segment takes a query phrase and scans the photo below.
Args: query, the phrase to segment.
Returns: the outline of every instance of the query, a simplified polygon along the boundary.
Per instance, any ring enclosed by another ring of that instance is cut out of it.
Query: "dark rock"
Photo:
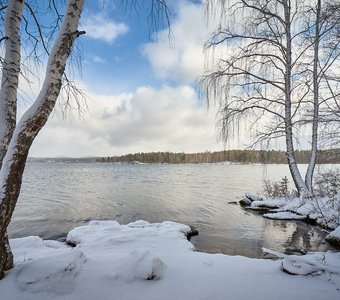
[[[255,201],[262,201],[263,199],[250,193],[245,193],[244,198],[246,198],[252,202]]]
[[[196,236],[200,233],[198,231],[194,226],[190,226],[191,230],[187,233],[186,234],[187,239],[190,241],[191,237]]]
[[[288,248],[285,250],[285,254],[290,255],[304,255],[308,253],[303,249],[289,248]]]
[[[326,237],[326,239],[329,243],[338,248],[339,247],[340,249],[340,226],[339,226],[329,234]]]
[[[239,202],[240,205],[244,207],[245,206],[250,206],[252,202],[252,200],[251,202],[248,198],[244,197],[246,198],[241,199]]]
[[[66,240],[66,244],[72,247],[76,247],[78,245],[74,242],[69,240]]]
[[[340,248],[340,238],[330,236],[326,236],[326,238],[327,242],[328,242],[333,246],[337,248]]]
[[[259,209],[262,210],[260,209],[268,210],[277,209],[281,208],[279,206],[269,205],[265,203],[263,204],[259,204],[255,207],[252,209]]]
[[[250,206],[253,201],[259,201],[263,200],[263,199],[249,193],[245,193],[244,198],[239,201],[240,205],[244,207],[245,206]]]
[[[310,224],[311,225],[317,225],[317,219],[315,218],[311,218],[308,214],[306,220],[305,218],[306,223]]]

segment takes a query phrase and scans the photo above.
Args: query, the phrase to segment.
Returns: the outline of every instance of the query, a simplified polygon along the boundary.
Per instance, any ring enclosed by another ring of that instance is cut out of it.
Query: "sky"
[[[137,152],[161,151],[186,152],[196,152],[222,150],[224,145],[218,138],[216,127],[216,110],[213,106],[208,109],[204,100],[199,99],[197,91],[197,80],[202,73],[204,64],[203,45],[212,27],[207,25],[201,1],[180,0],[169,1],[171,16],[171,35],[169,40],[169,31],[166,24],[160,23],[156,31],[149,28],[148,23],[149,9],[145,7],[125,10],[115,6],[112,1],[95,0],[86,2],[81,21],[81,29],[86,31],[86,35],[80,36],[79,45],[82,55],[82,75],[76,75],[79,85],[86,94],[88,110],[80,115],[76,111],[63,118],[60,106],[56,108],[51,117],[34,142],[29,154],[32,157],[47,157],[64,156],[73,157],[96,156],[111,156]],[[24,111],[30,103],[26,103],[18,109]],[[237,141],[235,147],[243,146]]]

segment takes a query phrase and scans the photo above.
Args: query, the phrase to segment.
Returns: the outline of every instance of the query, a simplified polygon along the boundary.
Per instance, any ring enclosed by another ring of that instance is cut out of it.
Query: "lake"
[[[64,239],[68,231],[93,219],[104,220],[116,220],[122,224],[142,219],[150,222],[175,221],[196,227],[200,234],[191,240],[199,251],[256,257],[262,257],[262,247],[288,253],[292,249],[302,249],[306,251],[324,251],[332,248],[324,240],[325,232],[317,228],[298,221],[281,221],[265,219],[257,213],[243,209],[237,204],[230,203],[241,199],[245,192],[257,193],[262,191],[264,178],[278,181],[285,176],[290,177],[287,165],[189,164],[181,165],[157,164],[119,164],[97,163],[27,163],[20,197],[9,228],[10,238],[31,235],[38,235],[45,239]]]

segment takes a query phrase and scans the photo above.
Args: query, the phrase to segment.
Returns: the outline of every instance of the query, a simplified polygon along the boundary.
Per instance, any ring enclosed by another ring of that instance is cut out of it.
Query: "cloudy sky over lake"
[[[104,156],[143,151],[166,151],[191,152],[223,149],[223,143],[218,142],[215,125],[216,113],[212,107],[208,112],[206,104],[197,97],[197,80],[202,73],[204,64],[203,45],[209,31],[200,1],[180,0],[182,1],[170,1],[172,34],[169,41],[169,32],[164,23],[159,26],[156,39],[148,29],[148,10],[142,8],[137,11],[127,9],[123,12],[108,1],[88,1],[82,17],[82,28],[88,33],[81,37],[82,61],[82,81],[79,85],[85,90],[88,97],[88,111],[80,116],[75,112],[64,120],[61,116],[60,109],[57,109],[32,146],[29,156],[38,157],[65,156]],[[28,106],[23,104],[22,110]]]

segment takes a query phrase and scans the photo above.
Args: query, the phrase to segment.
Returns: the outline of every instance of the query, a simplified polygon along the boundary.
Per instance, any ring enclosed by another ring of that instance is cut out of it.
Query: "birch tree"
[[[85,0],[67,0],[65,5],[66,9],[64,15],[59,14],[55,0],[49,0],[48,7],[57,14],[55,25],[47,26],[48,34],[43,36],[42,24],[39,24],[38,16],[30,4],[34,3],[39,6],[41,2],[21,0],[14,0],[4,1],[0,0],[0,13],[5,12],[2,24],[0,42],[5,43],[4,55],[1,59],[2,67],[2,72],[0,92],[0,279],[4,277],[6,272],[13,267],[13,258],[8,239],[7,231],[20,191],[24,169],[29,150],[35,138],[46,123],[55,105],[63,87],[66,88],[66,105],[69,105],[70,95],[79,92],[67,78],[65,74],[65,68],[77,38],[86,32],[77,30]],[[34,102],[17,123],[16,113],[19,83],[19,76],[22,72],[21,50],[25,48],[21,45],[23,35],[27,36],[26,41],[30,42],[32,47],[30,53],[34,59],[39,59],[37,51],[39,47],[47,53],[48,57],[44,80],[40,91]],[[123,10],[129,9],[133,10],[141,8],[151,11],[148,17],[150,31],[154,30],[162,23],[167,24],[170,34],[170,13],[165,0],[120,0],[120,5]],[[36,27],[33,33],[28,31],[28,21],[23,14],[26,8]],[[47,44],[55,37],[53,45],[50,51]],[[20,28],[24,28],[24,33],[20,32]],[[77,103],[79,109],[81,103]]]
[[[339,70],[340,42],[339,28],[340,24],[340,3],[329,2],[321,0],[317,0],[316,3],[310,3],[308,7],[310,17],[305,26],[307,34],[305,39],[302,39],[302,43],[306,43],[312,45],[311,60],[303,63],[304,68],[309,69],[312,93],[311,101],[304,113],[305,117],[301,118],[301,122],[312,124],[311,143],[311,154],[305,178],[306,185],[311,192],[312,190],[313,177],[318,151],[318,144],[320,144],[319,129],[321,125],[321,138],[325,136],[324,132],[334,131],[334,125],[338,124],[340,120],[336,107],[338,103],[340,92],[339,86],[340,78]]]
[[[67,0],[66,9],[60,29],[56,37],[48,58],[44,81],[36,100],[16,124],[16,118],[17,94],[21,60],[20,59],[20,30],[25,0],[9,0],[6,10],[4,21],[4,35],[2,39],[5,44],[5,54],[2,69],[2,78],[0,94],[0,159],[1,163],[0,180],[0,279],[4,276],[6,271],[13,267],[13,257],[8,243],[7,228],[10,222],[20,191],[23,173],[29,149],[36,136],[45,124],[55,105],[61,90],[63,77],[67,60],[70,55],[75,40],[84,32],[78,31],[78,25],[85,0]]]
[[[305,176],[305,180],[308,190],[312,191],[312,180],[316,162],[318,146],[318,136],[319,114],[319,82],[318,78],[319,68],[319,54],[321,22],[321,0],[318,0],[316,5],[315,16],[314,44],[313,63],[312,73],[313,83],[313,107],[312,130],[311,153],[310,160],[307,171]]]
[[[319,67],[320,89],[327,92],[325,95],[321,94],[321,104],[319,109],[321,117],[320,122],[321,131],[319,135],[322,142],[324,144],[331,148],[338,147],[340,139],[339,131],[340,127],[339,123],[340,117],[340,105],[339,101],[340,93],[340,77],[339,73],[340,67],[339,59],[340,53],[340,1],[331,2],[331,1],[326,3],[324,9],[321,13],[322,18],[326,17],[327,22],[323,26],[328,34],[321,41],[321,51],[323,55],[322,59],[319,59]]]
[[[304,198],[312,196],[312,180],[317,152],[321,78],[326,79],[319,63],[324,62],[325,56],[320,60],[320,42],[324,43],[330,31],[327,27],[327,19],[322,12],[322,1],[264,0],[251,0],[217,1],[207,0],[206,5],[209,13],[219,3],[219,9],[222,13],[220,25],[212,35],[205,48],[210,52],[215,52],[218,59],[208,61],[208,71],[201,80],[201,86],[208,100],[212,98],[217,99],[220,110],[223,139],[228,139],[230,135],[230,129],[241,122],[246,122],[252,131],[254,140],[253,145],[264,142],[268,144],[275,139],[284,139],[285,143],[288,163],[293,180],[300,195]],[[294,139],[302,125],[312,124],[312,136],[311,141],[312,153],[306,176],[304,180],[296,163]],[[324,97],[323,105],[329,104],[329,97]],[[327,65],[333,64],[335,60],[329,58]],[[307,110],[310,117],[306,118]]]

